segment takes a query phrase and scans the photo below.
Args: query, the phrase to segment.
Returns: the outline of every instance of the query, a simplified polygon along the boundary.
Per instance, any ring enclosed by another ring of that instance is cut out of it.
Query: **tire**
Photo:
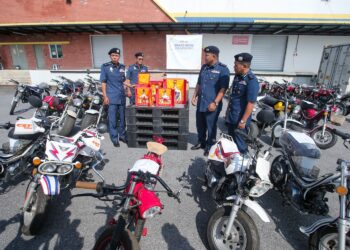
[[[326,226],[319,228],[317,231],[310,235],[309,242],[309,249],[312,250],[318,250],[335,249],[339,249],[338,246],[338,231],[336,227],[334,226]],[[350,232],[348,232],[346,236],[346,245],[345,249],[350,249]],[[335,246],[333,245],[336,244]]]
[[[18,102],[18,101],[13,100],[11,103],[10,113],[8,114],[13,115]],[[15,99],[17,96],[17,91],[14,96]],[[18,98],[17,100],[19,100],[19,95]]]
[[[94,250],[100,250],[109,249],[109,243],[111,240],[116,225],[114,225],[106,228],[98,238],[93,249]],[[131,232],[127,229],[125,230],[124,230],[122,235],[121,238],[121,242],[120,242],[125,250],[140,250],[140,247],[137,240]]]
[[[75,126],[76,118],[72,117],[68,115],[66,115],[65,119],[64,117],[63,125],[61,126],[59,126],[57,134],[63,136],[68,136],[70,134],[74,127]]]
[[[259,237],[258,230],[254,222],[251,218],[247,213],[240,209],[234,222],[233,228],[238,228],[238,232],[240,233],[239,238],[240,243],[243,238],[243,246],[239,243],[235,245],[232,239],[226,241],[226,244],[214,236],[220,236],[221,238],[223,229],[219,228],[221,223],[223,223],[229,219],[230,214],[232,207],[225,206],[217,209],[211,216],[208,223],[207,230],[207,235],[209,246],[211,250],[216,250],[235,249],[242,246],[242,249],[253,250],[258,250],[260,245],[260,241]]]
[[[260,130],[256,122],[255,121],[251,121],[249,125],[248,131],[249,129],[248,134],[249,136],[255,139],[256,138],[259,136]]]
[[[81,130],[82,130],[88,127],[93,124],[96,124],[97,126],[96,122],[97,124],[98,115],[96,114],[92,114],[86,113],[83,118],[82,121],[81,126]]]
[[[41,186],[40,185],[37,187],[37,191],[33,196],[34,203],[33,201],[32,203],[31,211],[24,211],[22,215],[21,222],[21,230],[23,234],[28,235],[36,235],[40,230],[46,218],[47,205],[48,203],[49,197],[44,194]],[[31,181],[28,186],[29,187],[31,183]],[[32,209],[33,207],[36,209]]]
[[[330,128],[326,128],[325,133],[325,138],[322,138],[322,127],[319,127],[319,128],[313,131],[310,135],[314,141],[317,146],[321,149],[327,149],[332,147],[336,144],[338,137],[334,134]],[[326,138],[326,141],[323,140]]]
[[[337,111],[334,113],[337,115],[342,115],[346,116],[347,114],[347,110],[346,106],[342,103],[340,102],[338,102],[334,105],[336,105]]]

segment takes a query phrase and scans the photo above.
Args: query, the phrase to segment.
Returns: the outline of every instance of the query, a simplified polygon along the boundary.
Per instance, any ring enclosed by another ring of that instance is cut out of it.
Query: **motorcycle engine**
[[[210,160],[208,160],[205,171],[205,175],[208,187],[212,188],[213,187],[215,186],[220,179],[224,176],[225,176],[225,169],[224,164],[225,163],[216,161]]]
[[[213,190],[212,194],[213,198],[216,202],[220,203],[225,201],[227,197],[231,196],[235,194],[236,194],[236,190],[238,186],[237,181],[235,175],[228,175],[230,176],[222,177],[220,180]]]
[[[271,166],[270,175],[270,180],[273,185],[280,190],[282,189],[285,183],[287,178],[288,168],[287,164],[288,164],[286,160],[283,156],[278,156],[280,157],[276,158]]]

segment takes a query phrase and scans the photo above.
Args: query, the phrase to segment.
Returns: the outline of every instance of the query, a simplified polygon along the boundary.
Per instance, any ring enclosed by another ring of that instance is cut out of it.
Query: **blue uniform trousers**
[[[108,119],[109,131],[110,137],[113,142],[117,141],[121,138],[125,138],[126,134],[125,129],[125,105],[117,104],[110,104],[108,108]],[[119,122],[119,127],[118,124],[118,120]]]
[[[227,124],[228,128],[228,134],[233,137],[234,140],[241,154],[246,154],[248,151],[248,147],[244,139],[241,135],[235,133],[235,129],[239,128],[237,126],[239,122],[235,123],[237,124],[233,124],[229,123]],[[243,130],[248,134],[248,130],[250,122],[250,119],[248,119],[245,127]]]
[[[219,105],[215,111],[211,112],[207,111],[208,112],[200,112],[198,108],[196,114],[196,124],[198,135],[198,143],[201,143],[205,148],[209,150],[211,146],[215,143],[216,139],[217,129],[217,123],[219,115],[221,111],[222,105]]]

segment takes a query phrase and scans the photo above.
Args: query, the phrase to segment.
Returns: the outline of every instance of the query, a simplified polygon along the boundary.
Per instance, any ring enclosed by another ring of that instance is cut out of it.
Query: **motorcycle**
[[[102,124],[97,129],[93,128],[89,128],[79,132],[74,137],[65,137],[57,135],[48,134],[46,142],[45,157],[43,158],[36,156],[32,158],[32,165],[34,166],[32,178],[27,187],[21,221],[21,230],[24,235],[34,235],[38,233],[42,226],[48,211],[48,202],[60,194],[63,190],[74,187],[76,181],[80,179],[89,169],[104,164],[103,156],[100,151],[101,139],[104,139],[100,134],[106,131],[106,125]]]
[[[340,96],[336,102],[337,112],[338,114],[346,116],[350,113],[350,93],[347,93],[347,94]]]
[[[299,106],[294,107],[290,117],[288,117],[288,113],[286,109],[285,116],[284,120],[279,121],[273,124],[271,132],[271,138],[273,143],[279,144],[279,139],[284,130],[289,129],[301,132],[302,131],[310,135],[315,142],[318,147],[322,149],[327,149],[332,147],[336,144],[337,140],[337,136],[333,133],[333,129],[327,125],[328,121],[329,115],[334,105],[327,103],[323,104],[321,111],[316,104],[306,101],[302,100]],[[289,105],[289,100],[287,96],[285,97],[286,103],[286,107],[290,106]],[[318,126],[318,122],[323,120],[323,124]]]
[[[104,197],[109,196],[114,197],[106,200],[111,201],[119,200],[121,202],[114,202],[114,204],[120,211],[119,215],[117,220],[113,219],[110,221],[109,225],[101,234],[98,238],[93,249],[99,250],[106,249],[120,249],[121,246],[124,249],[139,249],[138,243],[142,236],[146,234],[145,226],[146,220],[151,218],[162,212],[163,206],[159,198],[156,194],[155,186],[159,182],[167,192],[168,196],[174,198],[180,203],[179,195],[181,190],[175,194],[160,176],[163,168],[162,156],[167,150],[161,139],[157,139],[158,142],[147,142],[148,153],[141,159],[135,162],[134,166],[128,171],[127,179],[124,185],[120,186],[108,185],[104,183],[103,177],[99,174],[103,181],[98,183],[84,182],[76,182],[76,188],[92,189],[97,191],[97,194],[93,193],[75,195],[72,197],[82,197],[91,196],[103,200]]]
[[[12,182],[24,173],[31,174],[31,162],[33,154],[38,155],[43,151],[43,147],[48,129],[51,124],[45,119],[41,120],[33,117],[28,119],[18,119],[15,124],[9,123],[1,124],[0,128],[10,130],[8,134],[9,141],[2,144],[2,148],[0,150],[0,185],[1,192],[5,192]],[[37,96],[32,96],[27,99],[31,105],[36,108],[40,108],[41,101]]]
[[[15,93],[11,103],[10,110],[10,115],[13,115],[16,107],[17,107],[18,103],[21,99],[22,103],[28,103],[28,98],[31,96],[36,96],[40,98],[41,99],[43,99],[45,95],[50,95],[50,86],[46,83],[41,83],[37,86],[32,86],[24,84],[22,84],[15,80],[12,79],[8,81],[17,84]]]
[[[261,155],[260,151],[263,146],[256,138],[254,140],[239,129],[235,132],[241,134],[248,144],[254,149],[254,155],[240,155],[236,145],[231,137],[223,134],[217,143],[212,146],[209,153],[207,165],[205,171],[205,178],[208,187],[212,189],[212,195],[218,206],[214,212],[210,217],[207,228],[207,236],[210,249],[259,249],[260,241],[257,228],[253,220],[248,213],[246,213],[247,208],[251,208],[264,222],[271,222],[265,210],[253,199],[261,196],[271,189],[272,185],[269,180],[270,163],[269,162],[271,148]]]
[[[336,192],[339,196],[339,218],[330,218],[322,219],[317,221],[309,227],[300,227],[300,231],[309,237],[309,249],[313,250],[320,249],[335,249],[344,250],[350,248],[350,234],[349,230],[350,222],[350,207],[349,209],[350,196],[348,192],[350,181],[349,177],[350,161],[346,161],[338,158],[337,163],[338,166],[336,170],[338,172],[332,175],[337,176],[337,178],[331,188],[330,192]],[[335,130],[335,133],[344,140],[344,145],[347,149],[349,147],[345,144],[350,142],[350,135],[337,130]]]
[[[103,106],[103,97],[102,93],[97,90],[96,90],[90,98],[91,98],[90,104],[87,110],[86,110],[82,119],[81,125],[81,129],[83,129],[89,126],[94,125],[98,125],[101,121],[106,124],[107,118],[107,106]]]

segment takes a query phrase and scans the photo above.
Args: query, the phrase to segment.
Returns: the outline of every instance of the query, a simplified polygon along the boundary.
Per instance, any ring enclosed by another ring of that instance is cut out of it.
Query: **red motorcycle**
[[[108,185],[103,182],[98,183],[84,182],[77,182],[76,188],[92,189],[97,191],[97,193],[87,194],[78,194],[73,197],[87,196],[91,196],[104,201],[114,201],[114,205],[120,210],[119,216],[117,220],[113,219],[110,221],[108,226],[102,233],[97,240],[93,249],[99,250],[106,249],[140,249],[138,243],[142,236],[146,236],[148,230],[144,227],[146,221],[162,211],[163,207],[159,198],[156,194],[155,187],[158,181],[163,186],[169,196],[174,198],[180,203],[179,195],[180,191],[175,194],[160,176],[163,165],[161,155],[167,151],[167,147],[162,144],[163,139],[158,138],[156,142],[147,142],[148,153],[143,156],[140,160],[136,161],[134,165],[128,172],[127,179],[124,185],[120,186]]]

